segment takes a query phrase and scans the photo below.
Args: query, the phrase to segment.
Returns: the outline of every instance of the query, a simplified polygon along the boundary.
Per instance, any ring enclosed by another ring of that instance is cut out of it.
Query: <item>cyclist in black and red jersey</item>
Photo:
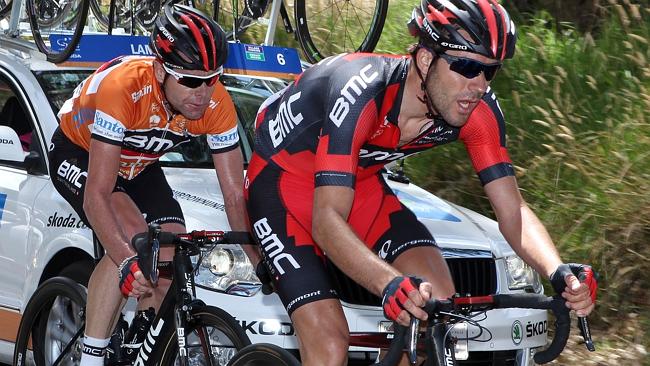
[[[324,262],[330,260],[345,273],[373,293],[382,296],[385,316],[407,325],[410,315],[424,319],[427,315],[419,308],[427,298],[447,298],[455,292],[452,279],[433,237],[410,210],[401,204],[382,177],[381,170],[386,163],[440,145],[458,140],[463,142],[498,219],[500,230],[518,255],[540,273],[550,278],[555,288],[580,315],[587,315],[594,307],[596,284],[590,266],[563,264],[546,230],[520,195],[506,147],[505,122],[495,95],[489,86],[503,62],[514,55],[516,38],[515,28],[505,9],[494,0],[424,0],[413,11],[409,29],[419,40],[407,56],[344,54],[328,58],[307,70],[291,85],[265,102],[257,115],[255,149],[245,182],[250,221],[261,247],[276,289],[290,315],[298,335],[302,360],[304,365],[342,365],[346,362],[348,329],[340,303],[324,269]],[[583,283],[576,278],[580,274],[587,276]]]

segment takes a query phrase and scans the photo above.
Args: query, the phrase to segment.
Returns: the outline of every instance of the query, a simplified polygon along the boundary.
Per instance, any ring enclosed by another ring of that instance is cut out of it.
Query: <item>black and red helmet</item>
[[[414,8],[408,25],[411,35],[419,37],[419,44],[441,53],[450,50],[460,50],[480,54],[500,61],[514,57],[516,34],[515,26],[506,10],[495,0],[422,0],[419,7]]]
[[[187,6],[176,4],[166,4],[156,21],[151,35],[150,46],[155,55],[168,67],[195,70],[213,71],[222,66],[226,60],[228,52],[228,45],[225,33],[217,23],[198,10]]]

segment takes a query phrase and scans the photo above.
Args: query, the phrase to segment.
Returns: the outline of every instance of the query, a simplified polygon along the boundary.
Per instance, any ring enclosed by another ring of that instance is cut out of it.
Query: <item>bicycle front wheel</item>
[[[79,365],[83,340],[83,331],[85,323],[84,314],[84,309],[86,302],[86,289],[69,278],[55,277],[44,282],[35,292],[23,312],[19,328],[14,351],[13,364],[18,366],[29,365],[45,366],[53,365],[55,360],[60,357],[60,361],[56,365]]]
[[[186,348],[189,362],[188,364],[193,366],[216,365],[224,365],[241,349],[250,344],[250,340],[243,329],[231,315],[221,309],[210,306],[197,306],[192,310],[191,319],[188,327],[185,331],[186,339]],[[161,365],[180,365],[176,329],[172,329],[162,340],[164,347],[161,359]]]
[[[35,42],[40,51],[46,54],[48,60],[55,63],[59,63],[65,61],[75,51],[81,37],[88,13],[89,4],[90,0],[68,0],[64,1],[50,0],[27,0],[27,11],[32,32]]]
[[[300,366],[299,361],[288,351],[274,344],[260,343],[256,343],[248,346],[244,348],[233,357],[228,364],[228,366]]]
[[[295,0],[294,4],[297,33],[298,39],[306,59],[313,63],[317,62],[329,56],[345,52],[372,52],[379,40],[387,14],[388,0],[347,0],[342,2],[335,0],[326,0],[315,2],[308,2],[304,0]]]

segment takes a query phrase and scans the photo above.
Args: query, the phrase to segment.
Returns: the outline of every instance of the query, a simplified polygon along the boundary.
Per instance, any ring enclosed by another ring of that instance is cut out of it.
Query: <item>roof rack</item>
[[[31,42],[18,38],[14,37],[10,37],[5,35],[0,34],[0,48],[5,51],[26,60],[26,59],[47,60],[46,55],[40,52],[36,46],[36,45]]]

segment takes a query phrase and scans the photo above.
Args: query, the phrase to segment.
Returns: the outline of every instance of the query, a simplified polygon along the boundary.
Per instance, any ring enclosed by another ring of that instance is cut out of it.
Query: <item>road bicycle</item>
[[[214,231],[195,231],[185,234],[174,234],[160,231],[158,226],[152,225],[146,233],[138,234],[133,240],[143,273],[155,283],[158,278],[158,270],[169,269],[166,263],[158,263],[158,253],[161,245],[173,245],[175,249],[171,268],[173,276],[171,286],[151,324],[141,347],[135,356],[134,365],[224,365],[240,349],[251,343],[243,329],[231,315],[219,308],[207,305],[195,296],[194,269],[190,256],[201,255],[201,248],[210,249],[221,243],[250,243],[249,233]],[[83,286],[66,277],[54,277],[44,282],[34,293],[23,312],[16,340],[13,362],[15,366],[32,365],[75,365],[80,361],[85,325],[85,309],[86,291]],[[112,345],[113,349],[129,345]]]
[[[313,63],[317,62],[328,56],[345,52],[369,52],[373,51],[380,37],[387,13],[388,0],[349,0],[345,1],[329,0],[294,0],[294,13],[295,37],[298,41],[306,60]],[[240,40],[246,30],[257,24],[265,25],[266,29],[263,45],[273,45],[279,17],[281,20],[285,31],[291,35],[294,31],[284,0],[215,0],[213,17],[225,30],[231,40]]]
[[[89,6],[88,0],[0,0],[0,19],[9,16],[9,27],[6,32],[9,36],[16,37],[20,36],[19,24],[23,6],[26,6],[26,12],[33,39],[40,51],[44,53],[49,61],[56,63],[64,62],[74,52],[83,32]],[[50,35],[56,35],[51,40]]]
[[[376,333],[350,334],[350,345],[388,349],[386,356],[374,365],[396,365],[402,357],[405,351],[411,364],[416,364],[422,356],[426,356],[425,366],[457,366],[455,355],[455,342],[486,337],[490,338],[491,332],[480,324],[480,319],[486,311],[494,309],[521,308],[551,310],[556,319],[555,334],[549,347],[535,354],[534,361],[539,364],[550,362],[559,356],[566,345],[570,331],[570,311],[565,305],[566,300],[558,296],[548,297],[542,294],[524,293],[522,294],[506,294],[483,296],[457,296],[444,300],[429,300],[423,308],[430,318],[425,325],[425,331],[421,332],[420,321],[412,317],[410,327],[405,327],[394,323],[395,333]],[[289,366],[298,365],[298,361],[288,352],[270,344],[253,344],[242,349],[229,361],[228,366],[253,366],[257,365],[278,366]],[[462,322],[479,328],[479,333],[470,338],[462,339],[451,335],[453,328]],[[587,348],[591,351],[595,350],[586,318],[579,318],[579,327]]]
[[[136,25],[145,32],[153,26],[157,12],[166,0],[110,0],[106,14],[106,0],[25,0],[29,21],[35,43],[51,62],[58,63],[66,61],[75,50],[83,33],[89,8],[101,25],[110,34],[113,27],[124,27],[130,22],[133,33]],[[387,13],[388,0],[349,0],[342,2],[335,0],[320,0],[316,1],[294,0],[294,14],[295,36],[307,61],[317,62],[328,56],[344,52],[371,52],[379,40]],[[294,34],[294,29],[284,0],[190,0],[186,1],[173,1],[195,7],[211,15],[224,29],[230,40],[239,41],[247,30],[258,23],[265,26],[267,30],[262,45],[274,45],[276,28],[280,17],[287,34]],[[15,3],[11,0],[0,0],[0,16],[4,10],[6,16],[12,6],[22,6],[22,0]],[[270,5],[269,15],[265,16]],[[15,21],[12,27],[17,26]]]
[[[387,12],[388,0],[354,0],[342,2],[336,2],[332,0],[310,1],[307,6],[306,0],[294,0],[295,35],[308,62],[316,62],[327,56],[343,52],[372,51],[379,40]],[[244,33],[250,28],[260,25],[266,29],[263,45],[273,45],[275,41],[275,32],[280,18],[286,33],[294,34],[294,29],[284,0],[228,0],[222,1],[192,0],[185,3],[202,11],[209,15],[223,27],[229,40],[253,42],[253,37],[244,38]],[[129,19],[133,20],[131,27],[135,24],[142,30],[146,31],[152,28],[158,9],[168,1],[154,0],[135,1],[131,0],[89,0],[91,10],[104,29],[111,29],[112,23],[120,27],[128,27]],[[113,22],[109,22],[109,16],[105,13],[109,2],[115,8]]]
[[[142,32],[150,31],[153,27],[158,11],[161,7],[163,2],[159,0],[143,0],[139,1],[131,0],[89,0],[90,9],[99,24],[99,28],[106,31],[110,34],[114,27],[125,28],[131,29],[131,33],[136,33],[136,29]]]

